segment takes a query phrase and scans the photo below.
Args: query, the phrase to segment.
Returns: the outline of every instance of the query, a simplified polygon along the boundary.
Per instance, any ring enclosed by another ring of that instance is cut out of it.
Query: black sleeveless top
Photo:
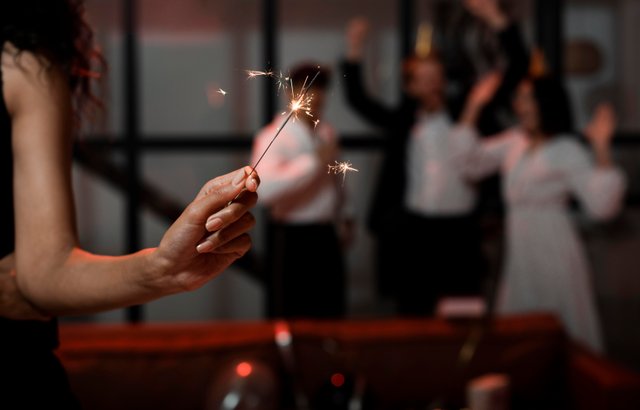
[[[2,71],[0,66],[0,107],[0,258],[14,252],[15,245],[13,191],[13,163],[11,137],[11,123],[4,99]],[[13,349],[52,349],[57,347],[57,322],[54,320],[46,322],[36,321],[15,321],[0,317],[0,348],[9,347]],[[5,42],[0,37],[0,51],[1,53]]]

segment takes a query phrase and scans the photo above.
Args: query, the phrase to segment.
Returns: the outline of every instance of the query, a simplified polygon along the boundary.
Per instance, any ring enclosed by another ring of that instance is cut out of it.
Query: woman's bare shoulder
[[[67,94],[68,84],[62,70],[43,56],[33,52],[19,50],[12,44],[8,42],[3,45],[2,56],[2,91],[8,110],[13,113],[23,102],[32,105],[39,100],[45,101],[52,97],[56,99],[62,94]]]

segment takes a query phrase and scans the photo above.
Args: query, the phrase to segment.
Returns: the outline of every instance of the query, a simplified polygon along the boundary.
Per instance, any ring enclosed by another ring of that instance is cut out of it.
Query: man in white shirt
[[[255,136],[252,153],[252,164],[256,163],[269,147],[259,164],[261,180],[259,205],[265,206],[268,210],[269,218],[267,255],[268,311],[270,317],[293,317],[337,318],[346,315],[346,275],[342,239],[339,233],[344,231],[342,227],[351,226],[351,219],[347,214],[345,192],[341,178],[328,173],[328,165],[339,159],[338,137],[334,129],[327,123],[321,120],[326,90],[329,86],[331,74],[329,70],[314,63],[304,63],[295,67],[289,74],[294,90],[293,97],[297,97],[305,83],[314,82],[305,95],[311,98],[309,105],[311,115],[307,115],[306,110],[301,110],[285,124],[287,115],[279,115]],[[274,136],[282,126],[280,133],[274,141]],[[290,98],[292,91],[287,89]]]
[[[346,55],[341,65],[346,99],[351,107],[363,118],[384,131],[383,159],[367,222],[368,227],[375,237],[377,248],[376,258],[380,294],[395,299],[398,314],[405,316],[426,316],[434,314],[438,301],[447,296],[483,296],[489,267],[482,249],[477,187],[465,177],[455,160],[457,152],[456,139],[451,137],[467,97],[465,92],[448,95],[446,63],[434,49],[426,55],[415,55],[402,60],[402,97],[397,105],[389,106],[373,98],[365,87],[363,64],[369,27],[365,19],[354,19],[348,26]],[[501,126],[500,114],[511,105],[510,94],[528,69],[528,53],[518,26],[501,8],[497,0],[464,0],[465,8],[487,24],[495,33],[505,60],[504,81],[481,115],[482,132]]]

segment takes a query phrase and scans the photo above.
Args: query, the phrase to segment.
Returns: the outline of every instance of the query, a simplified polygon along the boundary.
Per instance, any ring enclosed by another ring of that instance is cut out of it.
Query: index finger
[[[246,166],[221,176],[219,176],[207,182],[201,189],[196,198],[199,199],[210,195],[214,192],[225,197],[220,199],[223,200],[226,198],[226,202],[231,200],[245,188],[253,192],[256,190],[259,184],[259,178],[256,172],[252,172],[252,168],[248,166]],[[225,196],[231,196],[228,198]]]

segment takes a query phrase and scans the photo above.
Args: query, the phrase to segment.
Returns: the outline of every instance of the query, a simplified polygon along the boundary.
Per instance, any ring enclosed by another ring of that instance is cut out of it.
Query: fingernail
[[[207,241],[197,245],[196,249],[198,253],[205,253],[211,251],[213,248],[213,244],[210,242]]]
[[[246,174],[244,170],[241,171],[243,172],[239,172],[237,176],[234,178],[233,183],[234,186],[238,186],[242,185],[246,177]]]
[[[220,229],[223,223],[222,219],[216,217],[216,218],[211,219],[211,217],[206,223],[206,229],[211,232]]]
[[[256,179],[255,178],[251,178],[249,182],[249,187],[250,185],[251,189],[256,190],[258,187],[258,183]]]

